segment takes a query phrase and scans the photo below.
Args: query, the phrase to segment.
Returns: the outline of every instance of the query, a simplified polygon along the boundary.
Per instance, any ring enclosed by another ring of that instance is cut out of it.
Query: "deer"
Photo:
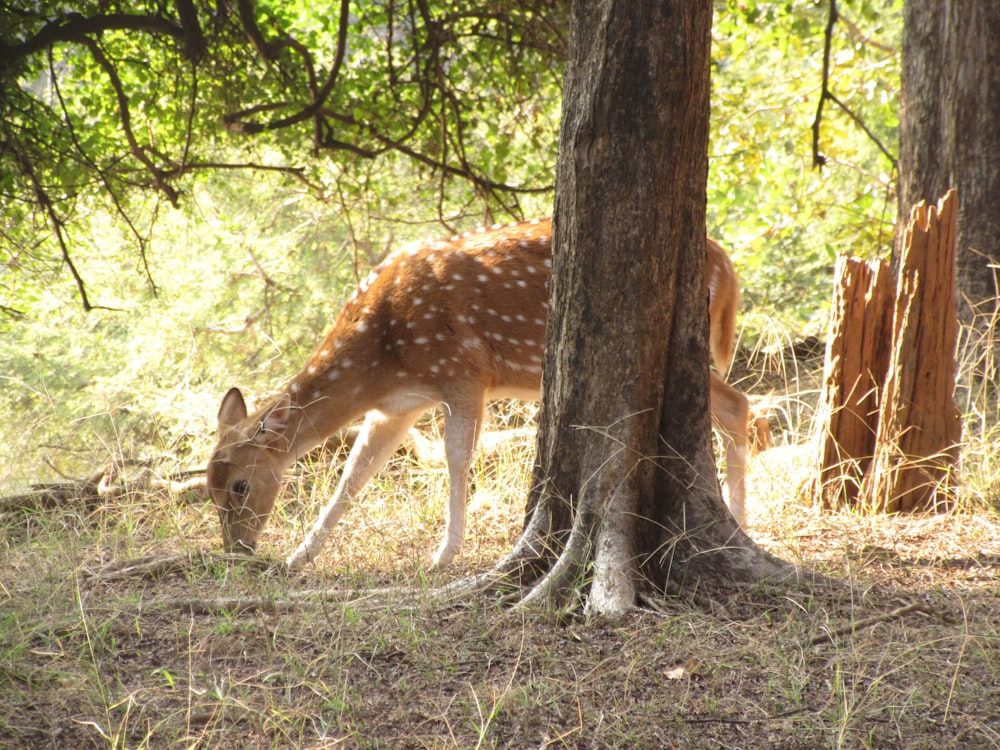
[[[218,410],[218,441],[208,462],[206,483],[221,522],[223,545],[227,551],[253,553],[274,505],[285,472],[300,457],[363,415],[364,423],[345,464],[339,483],[309,532],[284,563],[295,571],[315,559],[335,524],[370,479],[386,464],[417,419],[427,410],[442,404],[449,485],[448,509],[443,537],[431,561],[434,569],[445,568],[463,546],[469,475],[487,401],[504,397],[537,402],[540,392],[551,264],[552,225],[548,218],[478,229],[449,239],[419,242],[402,248],[373,270],[344,305],[334,323],[303,368],[264,406],[250,414],[240,389],[231,387]],[[714,424],[726,445],[725,501],[738,522],[744,522],[744,469],[749,411],[748,399],[711,370],[710,407]],[[707,242],[706,282],[709,300],[711,354],[719,372],[725,372],[733,349],[738,283],[732,263],[720,245]]]

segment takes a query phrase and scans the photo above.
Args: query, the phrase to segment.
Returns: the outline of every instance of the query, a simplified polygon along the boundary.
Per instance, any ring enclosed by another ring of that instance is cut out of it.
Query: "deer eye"
[[[249,488],[248,482],[245,480],[238,480],[232,484],[230,490],[231,494],[241,498],[245,498],[248,492]]]

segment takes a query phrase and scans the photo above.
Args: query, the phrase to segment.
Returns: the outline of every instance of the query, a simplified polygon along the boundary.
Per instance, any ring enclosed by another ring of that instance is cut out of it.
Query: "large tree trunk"
[[[642,587],[664,588],[669,579],[692,581],[703,575],[747,581],[785,568],[757,548],[738,527],[722,502],[711,445],[706,301],[704,277],[711,0],[580,0],[573,5],[557,178],[554,261],[535,480],[524,533],[502,570],[526,563],[540,579],[524,600],[569,604],[591,573],[589,609],[609,613],[633,606]]]
[[[960,319],[967,323],[976,320],[978,330],[984,330],[997,313],[996,265],[1000,262],[1000,214],[997,210],[997,197],[1000,193],[1000,161],[994,156],[1000,140],[1000,27],[1000,4],[995,0],[906,0],[904,11],[900,177],[900,218],[897,240],[901,240],[905,219],[921,200],[931,205],[951,188],[957,188],[961,200],[957,230],[957,278]]]

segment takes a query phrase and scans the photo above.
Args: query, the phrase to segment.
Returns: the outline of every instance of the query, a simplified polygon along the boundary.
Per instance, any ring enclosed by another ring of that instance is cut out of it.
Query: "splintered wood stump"
[[[835,267],[834,295],[830,336],[828,340],[817,434],[820,468],[818,486],[812,487],[812,493],[827,510],[858,503],[862,481],[874,454],[881,393],[891,354],[891,329],[893,306],[893,279],[888,263],[840,256]]]
[[[954,401],[957,318],[955,271],[957,210],[957,194],[953,189],[934,207],[922,202],[914,207],[904,237],[893,322],[894,345],[880,409],[875,455],[863,485],[863,493],[877,509],[887,512],[947,509],[952,504],[961,435],[960,413]]]
[[[957,199],[953,190],[934,208],[922,203],[915,207],[905,234],[898,281],[894,286],[887,264],[847,258],[838,258],[830,334],[815,439],[820,468],[811,490],[814,498],[825,508],[862,505],[871,510],[886,512],[944,509],[952,500],[961,431],[958,411],[953,400],[957,327],[955,280],[955,233]]]

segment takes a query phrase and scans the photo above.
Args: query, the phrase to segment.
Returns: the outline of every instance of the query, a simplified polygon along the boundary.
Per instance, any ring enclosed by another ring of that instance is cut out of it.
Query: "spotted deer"
[[[221,521],[225,549],[252,552],[271,511],[285,471],[299,457],[363,414],[365,422],[346,462],[340,482],[308,534],[286,562],[294,570],[315,558],[334,525],[371,477],[383,467],[422,412],[442,404],[450,489],[445,534],[433,559],[435,568],[448,565],[463,544],[468,476],[487,400],[500,398],[539,399],[551,261],[551,221],[544,219],[478,230],[445,240],[417,243],[399,251],[374,270],[344,306],[338,318],[304,368],[267,404],[250,415],[241,392],[234,387],[224,396],[218,415],[218,442],[208,463],[207,484]],[[726,444],[726,496],[733,515],[743,520],[748,398],[711,373],[711,412]],[[737,283],[732,264],[720,246],[709,240],[706,279],[709,286],[712,353],[722,372],[732,352]]]

